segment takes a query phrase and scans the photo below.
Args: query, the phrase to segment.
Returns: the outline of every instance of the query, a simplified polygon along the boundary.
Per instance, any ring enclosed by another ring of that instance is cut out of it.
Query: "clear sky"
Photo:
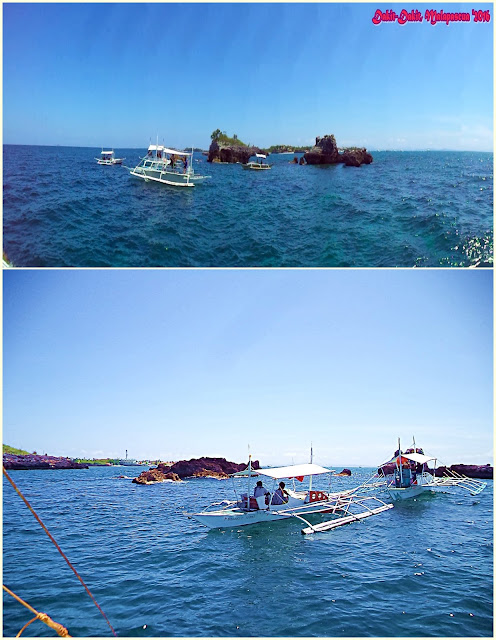
[[[372,24],[377,4],[305,3],[127,4],[17,4],[3,3],[3,129],[4,143],[145,148],[157,136],[169,146],[209,148],[211,132],[219,128],[247,143],[266,147],[273,144],[313,144],[316,136],[334,133],[339,146],[362,145],[370,149],[445,149],[491,151],[493,142],[493,4],[439,4],[438,10],[470,13],[470,23],[392,23]],[[472,8],[491,10],[491,23],[474,23]],[[381,3],[380,8],[400,12],[404,5]],[[433,5],[408,4],[423,13]]]
[[[317,462],[336,466],[377,465],[393,454],[399,436],[406,448],[415,436],[417,444],[446,463],[492,463],[493,430],[492,273],[486,270],[226,270],[4,271],[4,404],[3,443],[52,455],[124,457],[126,448],[132,458],[173,460],[210,455],[241,462],[247,460],[248,449],[263,465],[307,462],[312,442]]]

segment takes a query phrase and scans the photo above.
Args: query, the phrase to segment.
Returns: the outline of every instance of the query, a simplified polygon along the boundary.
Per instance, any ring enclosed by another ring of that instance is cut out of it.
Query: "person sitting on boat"
[[[185,156],[183,161],[184,167],[184,168],[183,172],[186,173],[188,164],[187,157]]]
[[[272,505],[278,505],[288,503],[289,497],[288,493],[285,489],[285,482],[281,481],[278,488],[275,492],[272,499]]]
[[[258,480],[254,490],[254,497],[257,498],[261,496],[265,496],[270,495],[270,493],[264,486],[263,488],[263,484],[261,480]]]

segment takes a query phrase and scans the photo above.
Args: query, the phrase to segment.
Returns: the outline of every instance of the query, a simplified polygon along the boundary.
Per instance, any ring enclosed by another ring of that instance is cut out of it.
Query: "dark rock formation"
[[[169,472],[164,473],[159,467],[143,472],[138,477],[133,479],[132,483],[143,484],[151,484],[168,480],[175,481],[181,481],[181,478],[177,474]]]
[[[246,463],[239,464],[230,462],[223,458],[215,458],[204,457],[197,459],[193,459],[186,461],[180,461],[170,465],[160,463],[157,468],[142,473],[139,477],[132,481],[139,484],[146,484],[152,482],[158,482],[168,479],[178,481],[188,477],[206,477],[227,478],[231,474],[242,471],[248,467]],[[260,468],[259,461],[252,462],[252,468],[256,469]]]
[[[456,464],[449,467],[440,466],[436,469],[435,476],[442,476],[446,474],[450,471],[472,478],[487,479],[493,479],[493,467],[489,464],[485,465],[476,465]]]
[[[3,454],[3,464],[6,470],[22,470],[45,469],[87,469],[89,465],[78,463],[69,458],[63,457],[57,457],[45,455],[31,454],[25,455]]]
[[[344,151],[340,155],[340,162],[344,162],[345,166],[354,166],[358,167],[362,164],[370,164],[373,160],[372,155],[367,152],[365,148],[360,149],[351,149]]]
[[[317,136],[315,146],[304,154],[307,164],[332,164],[343,163],[347,166],[359,166],[362,164],[370,164],[373,160],[372,155],[363,148],[361,149],[355,148],[347,149],[340,153],[338,149],[334,135],[326,135],[321,138]]]
[[[250,157],[255,155],[257,153],[263,153],[263,150],[256,147],[248,147],[240,145],[228,145],[220,144],[215,139],[210,145],[207,162],[213,162],[240,163],[245,164],[249,161]]]
[[[345,468],[339,473],[335,475],[339,476],[350,476],[352,475],[351,470]]]
[[[311,150],[306,152],[304,156],[307,163],[310,164],[335,164],[340,162],[338,149],[334,135],[326,135],[321,138],[317,136],[315,145]]]

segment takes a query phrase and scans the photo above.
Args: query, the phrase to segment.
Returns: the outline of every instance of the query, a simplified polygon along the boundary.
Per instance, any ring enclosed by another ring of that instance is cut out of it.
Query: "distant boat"
[[[125,158],[115,158],[114,150],[107,151],[101,150],[101,158],[95,158],[98,164],[105,165],[112,165],[121,164]]]
[[[158,145],[150,145],[146,155],[135,168],[130,171],[131,175],[142,179],[146,181],[152,181],[173,186],[186,187],[194,187],[196,182],[197,183],[210,177],[195,174],[192,164],[193,156],[193,152],[189,153],[171,149],[165,147],[157,144]]]
[[[271,164],[264,164],[263,161],[267,156],[263,154],[256,153],[255,156],[261,160],[258,162],[254,161],[246,163],[247,164],[242,164],[243,169],[256,170],[266,170],[271,169]]]
[[[379,471],[385,482],[387,490],[392,500],[399,501],[414,498],[427,491],[432,491],[456,486],[469,491],[471,495],[477,495],[486,487],[486,483],[454,472],[439,477],[435,477],[436,458],[424,454],[422,449],[418,449],[415,445],[403,453],[401,449],[400,441],[398,438],[398,450],[392,459],[380,466]],[[427,462],[435,462],[433,471],[427,467]]]

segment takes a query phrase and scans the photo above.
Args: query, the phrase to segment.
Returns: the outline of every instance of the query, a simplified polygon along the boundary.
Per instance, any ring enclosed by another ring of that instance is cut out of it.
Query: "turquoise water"
[[[464,493],[428,495],[352,525],[312,536],[302,536],[299,522],[288,520],[225,531],[210,531],[182,515],[183,510],[198,510],[212,502],[232,498],[232,482],[198,478],[178,484],[136,485],[119,474],[138,475],[139,468],[96,468],[78,471],[11,471],[11,475],[88,585],[119,636],[313,637],[414,636],[491,637],[493,628],[493,482],[476,498]],[[110,631],[94,604],[10,485],[4,480],[3,511],[3,574],[4,584],[39,610],[68,627],[73,636],[110,636]],[[4,636],[14,636],[32,615],[8,595],[4,595]],[[335,489],[355,484],[367,478],[373,470],[353,469],[353,477],[336,479]],[[25,636],[54,635],[39,621],[27,628]]]
[[[466,266],[493,261],[493,157],[491,153],[460,152],[373,152],[374,163],[359,168],[306,166],[291,165],[289,155],[269,156],[274,169],[264,172],[243,171],[240,165],[211,165],[202,154],[195,154],[194,171],[212,176],[209,181],[190,190],[139,181],[122,166],[97,166],[95,159],[101,149],[5,145],[4,150],[4,249],[15,266],[134,267],[359,267]],[[146,150],[115,149],[127,166],[135,166]]]

